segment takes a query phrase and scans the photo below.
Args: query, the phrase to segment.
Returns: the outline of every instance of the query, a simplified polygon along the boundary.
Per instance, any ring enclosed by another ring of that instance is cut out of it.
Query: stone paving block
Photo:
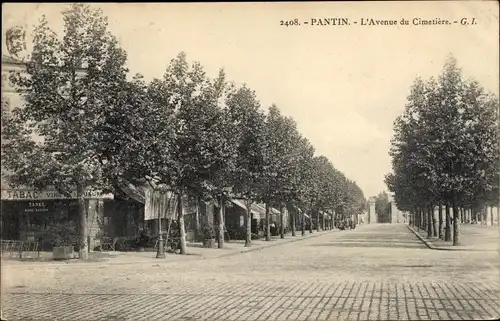
[[[423,247],[412,246],[407,248],[382,247],[391,234],[418,245],[420,241],[403,226],[370,226],[359,230],[326,234],[312,239],[214,260],[195,260],[171,262],[157,265],[120,265],[82,268],[76,265],[69,268],[64,267],[24,268],[16,266],[15,270],[2,270],[2,282],[6,273],[17,277],[8,282],[1,299],[3,314],[9,320],[35,319],[86,320],[226,320],[372,320],[487,319],[500,315],[500,284],[494,262],[498,257],[474,253],[466,255],[441,251],[432,251]],[[344,238],[358,242],[356,247],[341,247]],[[366,240],[377,240],[378,250],[364,246]],[[275,262],[278,256],[282,262]]]

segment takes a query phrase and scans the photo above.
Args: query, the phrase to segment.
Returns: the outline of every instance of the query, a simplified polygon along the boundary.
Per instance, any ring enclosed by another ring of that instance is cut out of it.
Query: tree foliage
[[[390,223],[391,221],[391,217],[389,197],[387,193],[385,192],[381,192],[376,196],[375,203],[375,210],[377,217],[377,222],[382,223]]]
[[[63,12],[64,30],[61,38],[48,27],[48,23],[44,17],[34,31],[33,50],[26,64],[25,73],[12,75],[11,79],[23,99],[23,106],[13,110],[6,129],[8,142],[4,146],[2,164],[12,173],[10,180],[12,184],[32,186],[39,188],[53,186],[64,194],[69,194],[76,189],[80,202],[80,255],[86,257],[86,233],[83,202],[83,192],[88,188],[107,188],[107,178],[103,171],[101,148],[105,134],[101,130],[101,124],[106,115],[113,111],[122,94],[126,91],[124,87],[127,71],[125,67],[126,53],[120,48],[116,39],[107,29],[107,20],[100,10],[94,10],[84,4],[73,4]]]
[[[178,194],[180,212],[178,218],[181,231],[181,252],[185,252],[182,210],[182,195],[190,194],[206,201],[217,201],[221,208],[232,197],[247,199],[247,244],[250,242],[250,203],[264,201],[268,207],[292,204],[310,211],[330,211],[334,209],[349,215],[361,212],[365,204],[363,193],[356,183],[347,179],[326,157],[317,155],[311,143],[298,132],[296,121],[282,114],[276,105],[272,105],[266,115],[262,110],[256,93],[245,85],[237,88],[229,83],[223,70],[213,79],[208,77],[200,63],[189,63],[184,52],[170,61],[162,77],[148,82],[139,74],[127,80],[126,54],[107,27],[107,20],[101,11],[82,4],[72,4],[63,12],[64,32],[60,37],[50,29],[45,19],[35,28],[32,54],[26,62],[26,72],[11,77],[23,99],[23,106],[8,112],[6,101],[2,100],[2,164],[10,173],[11,184],[44,188],[50,185],[67,194],[76,189],[79,197],[81,251],[86,247],[84,193],[87,188],[99,188],[115,192],[130,184]]]
[[[455,59],[451,57],[447,60],[441,75],[436,79],[432,78],[426,82],[418,78],[411,89],[405,111],[394,123],[394,136],[390,153],[392,157],[393,173],[386,176],[386,182],[390,190],[394,192],[397,204],[402,209],[412,210],[417,207],[424,207],[430,204],[446,204],[453,208],[455,221],[458,216],[458,207],[469,207],[475,202],[490,203],[498,203],[499,162],[498,135],[498,98],[486,92],[476,81],[464,79]],[[454,223],[454,244],[458,244],[458,225]]]

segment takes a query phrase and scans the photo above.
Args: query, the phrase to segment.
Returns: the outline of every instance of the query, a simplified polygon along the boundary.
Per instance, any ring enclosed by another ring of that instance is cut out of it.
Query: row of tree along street
[[[376,219],[378,223],[391,223],[391,204],[387,192],[383,191],[378,194],[375,198],[375,211],[377,219]]]
[[[412,224],[420,228],[426,227],[429,236],[438,236],[446,241],[453,241],[453,245],[459,245],[459,224],[464,211],[483,209],[487,206],[499,206],[499,174],[500,170],[499,151],[499,107],[498,96],[486,92],[477,81],[464,79],[455,59],[449,57],[440,76],[427,81],[417,78],[411,90],[404,113],[394,123],[394,136],[391,150],[393,173],[387,175],[386,180],[389,190],[395,193],[395,199],[399,208],[412,213]],[[434,213],[436,206],[439,210],[439,222],[437,228]]]
[[[83,194],[90,187],[113,191],[128,184],[148,186],[155,191],[167,191],[178,195],[178,208],[182,209],[182,195],[194,195],[202,201],[214,201],[222,207],[234,197],[246,200],[246,247],[251,245],[250,210],[252,202],[266,203],[266,234],[269,241],[269,206],[282,209],[290,203],[314,215],[327,210],[346,216],[361,213],[366,203],[361,189],[334,167],[326,157],[314,155],[314,147],[298,131],[295,121],[281,114],[277,106],[273,105],[264,114],[254,91],[245,86],[238,87],[228,82],[222,69],[214,80],[207,77],[200,63],[188,63],[184,52],[171,61],[162,78],[147,82],[139,75],[127,80],[126,53],[108,30],[106,17],[99,11],[82,4],[73,4],[63,13],[65,29],[62,37],[51,31],[44,18],[34,31],[33,50],[27,60],[25,73],[10,76],[23,98],[23,108],[2,109],[2,136],[7,139],[3,145],[2,165],[11,172],[11,184],[43,188],[49,185],[55,186],[60,192],[69,193],[76,188],[79,207],[79,246],[81,259],[87,257],[86,215]],[[177,214],[182,254],[186,253],[183,213],[181,209]],[[43,137],[43,143],[39,143],[35,136]],[[222,219],[222,209],[218,215]]]

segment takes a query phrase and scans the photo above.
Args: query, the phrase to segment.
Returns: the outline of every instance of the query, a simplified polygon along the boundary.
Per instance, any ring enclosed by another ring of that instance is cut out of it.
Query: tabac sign
[[[1,200],[12,201],[35,200],[42,200],[65,199],[76,199],[77,195],[76,190],[72,192],[70,197],[69,197],[54,190],[41,190],[41,191],[29,189],[1,189]],[[84,193],[84,199],[113,199],[113,194],[105,194],[101,191],[97,190],[89,190]]]

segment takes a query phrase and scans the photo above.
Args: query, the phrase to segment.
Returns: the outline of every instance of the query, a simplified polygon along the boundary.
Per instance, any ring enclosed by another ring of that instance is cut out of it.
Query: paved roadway
[[[499,255],[494,252],[475,252],[439,251],[427,249],[403,224],[387,225],[363,225],[354,231],[334,231],[320,236],[257,251],[216,259],[194,259],[176,262],[123,265],[41,267],[21,268],[3,272],[12,277],[2,296],[3,317],[8,320],[270,320],[426,320],[493,319],[500,316],[500,298]]]

